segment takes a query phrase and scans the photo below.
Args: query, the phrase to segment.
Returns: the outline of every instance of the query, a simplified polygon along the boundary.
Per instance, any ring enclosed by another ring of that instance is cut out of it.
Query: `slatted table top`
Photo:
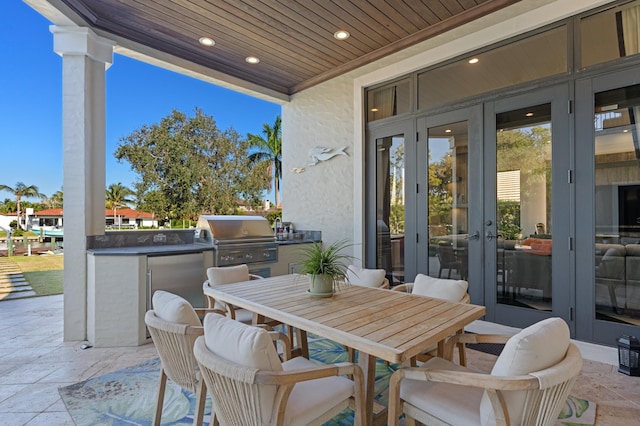
[[[307,294],[308,280],[306,276],[292,274],[238,283],[214,286],[204,289],[207,295],[332,340],[360,351],[393,363],[400,363],[422,352],[485,314],[485,307],[451,302],[389,290],[351,285],[342,287],[330,298],[316,298]]]

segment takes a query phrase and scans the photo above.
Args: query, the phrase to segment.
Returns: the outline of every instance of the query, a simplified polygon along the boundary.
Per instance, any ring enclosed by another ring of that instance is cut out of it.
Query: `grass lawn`
[[[63,267],[64,255],[44,255],[42,256],[13,256],[9,259],[16,264],[21,270],[25,278],[29,283],[35,292],[37,296],[43,296],[63,293]]]

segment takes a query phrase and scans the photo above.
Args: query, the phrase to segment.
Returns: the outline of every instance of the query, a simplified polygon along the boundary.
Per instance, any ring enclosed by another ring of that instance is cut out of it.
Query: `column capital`
[[[54,36],[54,51],[61,56],[70,55],[85,55],[96,61],[105,63],[107,68],[113,63],[113,49],[117,42],[96,35],[91,29],[85,27],[65,26],[61,26],[51,25],[50,30]]]

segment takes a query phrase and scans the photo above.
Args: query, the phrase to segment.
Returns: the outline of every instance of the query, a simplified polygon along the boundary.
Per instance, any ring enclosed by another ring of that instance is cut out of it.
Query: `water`
[[[32,254],[38,254],[50,250],[61,254],[63,245],[63,241],[56,241],[52,248],[52,242],[44,241],[46,242],[40,242],[36,240],[29,240],[27,246],[21,238],[18,239],[12,238],[14,254],[19,255],[28,253],[28,245],[30,245]],[[8,249],[6,240],[5,241],[0,242],[0,256],[5,256]]]

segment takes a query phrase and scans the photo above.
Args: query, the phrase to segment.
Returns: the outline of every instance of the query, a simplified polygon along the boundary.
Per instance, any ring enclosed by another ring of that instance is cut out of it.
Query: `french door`
[[[522,328],[549,316],[559,316],[571,323],[573,319],[573,306],[571,218],[572,204],[571,192],[569,91],[566,84],[446,113],[417,119],[418,130],[416,180],[417,272],[437,277],[468,280],[472,302],[487,306],[487,320]]]
[[[366,242],[365,249],[365,265],[369,268],[384,269],[391,286],[405,282],[408,274],[411,279],[415,274],[415,250],[414,239],[407,236],[415,234],[415,196],[409,189],[415,180],[415,152],[416,146],[414,120],[407,120],[393,124],[370,129],[368,133],[366,153],[366,189],[367,193],[365,215]]]
[[[580,213],[576,218],[576,257],[578,265],[576,279],[579,284],[577,295],[577,338],[614,346],[617,338],[625,334],[638,336],[640,321],[640,81],[637,70],[625,70],[576,82],[576,174],[583,177],[577,181],[576,199],[580,201]]]
[[[571,121],[568,85],[560,85],[444,113],[420,117],[369,130],[367,141],[367,225],[366,264],[370,267],[384,268],[391,283],[412,282],[418,272],[436,277],[468,280],[472,302],[487,306],[487,320],[522,328],[549,316],[560,316],[572,325],[574,312],[573,249],[571,214],[573,210],[570,126]]]
[[[417,122],[418,132],[416,179],[417,203],[417,272],[440,278],[468,280],[470,293],[473,303],[484,304],[484,294],[482,278],[482,242],[480,234],[482,227],[482,207],[484,202],[482,194],[482,133],[482,105],[442,114],[419,118]]]
[[[484,286],[488,320],[518,327],[523,327],[550,316],[562,316],[571,326],[573,319],[572,249],[571,214],[573,206],[571,189],[573,178],[570,162],[570,108],[568,85],[560,85],[484,104],[484,211],[482,229],[484,260]]]

